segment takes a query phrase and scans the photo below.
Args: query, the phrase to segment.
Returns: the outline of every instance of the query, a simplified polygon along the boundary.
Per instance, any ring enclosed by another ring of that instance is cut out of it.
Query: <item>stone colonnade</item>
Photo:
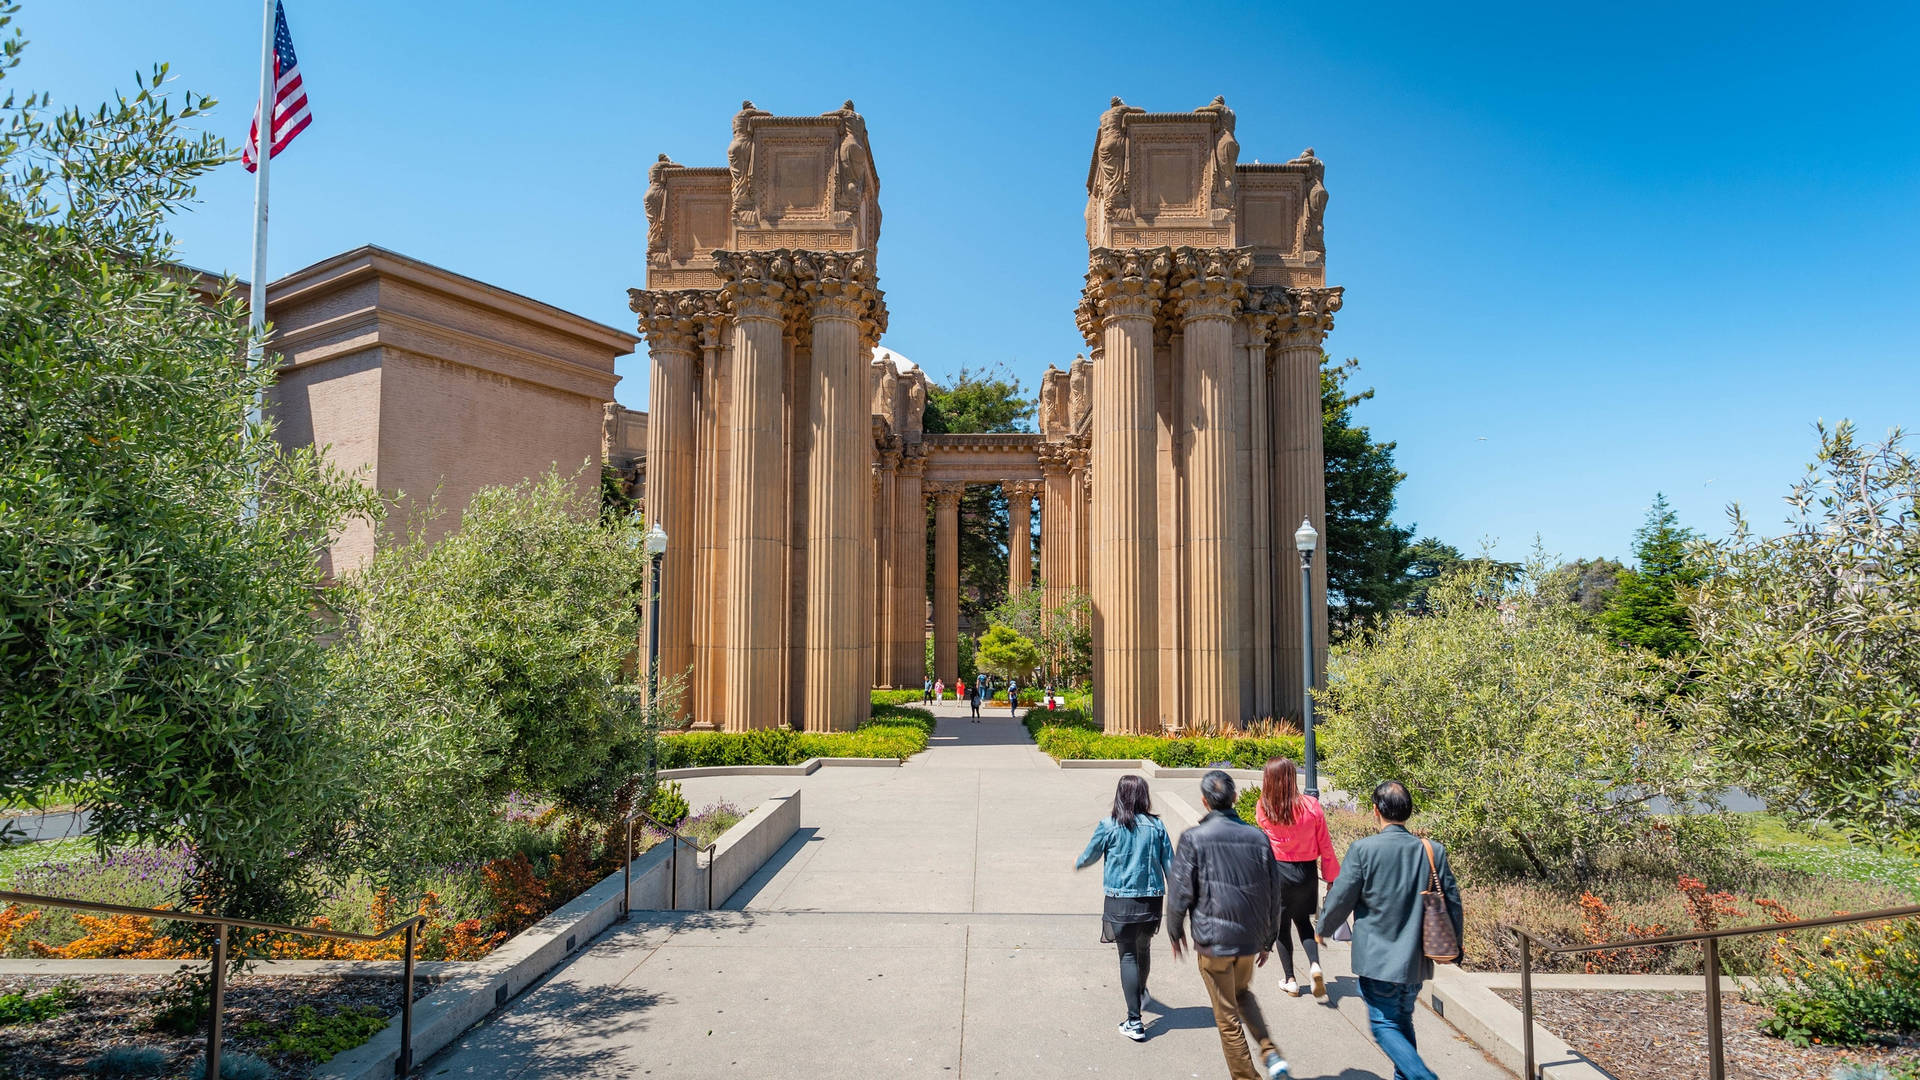
[[[869,356],[885,323],[885,307],[867,252],[718,252],[720,289],[633,290],[632,303],[650,347],[653,378],[646,505],[671,538],[662,571],[661,676],[687,678],[681,708],[708,726],[739,730],[792,724],[810,730],[847,729],[862,715],[873,676],[875,520],[869,406],[872,396]]]
[[[1326,534],[1319,397],[1320,344],[1340,303],[1340,289],[1250,285],[1251,252],[1233,248],[1095,249],[1092,254],[1079,321],[1095,356],[1092,373],[1093,551],[1097,708],[1109,732],[1222,727],[1297,713],[1302,695],[1300,589],[1291,535],[1303,517]],[[1315,559],[1312,601],[1316,670],[1325,670],[1325,561]]]

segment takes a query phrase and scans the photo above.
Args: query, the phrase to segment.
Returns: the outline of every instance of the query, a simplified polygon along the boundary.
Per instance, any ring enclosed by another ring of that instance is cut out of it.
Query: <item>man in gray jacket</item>
[[[1278,934],[1281,901],[1279,870],[1266,834],[1237,817],[1234,781],[1225,771],[1212,770],[1201,779],[1201,794],[1209,813],[1181,835],[1168,877],[1164,919],[1175,960],[1181,959],[1190,914],[1198,965],[1208,992],[1231,1076],[1236,1080],[1274,1080],[1288,1075],[1288,1066],[1271,1039],[1251,987],[1254,969],[1265,964]],[[1242,1028],[1244,1023],[1260,1048],[1264,1071],[1255,1069]]]
[[[1325,899],[1316,935],[1323,941],[1352,914],[1355,918],[1351,960],[1376,1041],[1394,1065],[1394,1080],[1438,1080],[1417,1052],[1413,1016],[1422,983],[1433,975],[1433,963],[1422,948],[1423,894],[1436,871],[1457,939],[1462,936],[1463,916],[1460,895],[1442,845],[1412,835],[1404,825],[1414,811],[1411,797],[1403,783],[1387,780],[1374,789],[1372,801],[1379,833],[1354,842],[1348,849],[1338,877]],[[1429,868],[1428,843],[1434,860]]]

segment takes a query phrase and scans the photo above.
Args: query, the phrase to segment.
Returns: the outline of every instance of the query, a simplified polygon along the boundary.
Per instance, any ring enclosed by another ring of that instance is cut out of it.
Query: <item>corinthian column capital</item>
[[[1247,281],[1252,269],[1252,249],[1234,248],[1200,248],[1182,247],[1171,251],[1172,271],[1169,281],[1170,303],[1183,323],[1204,319],[1227,319],[1236,314],[1247,293]]]
[[[962,481],[931,481],[924,485],[924,492],[934,501],[936,508],[945,509],[957,507],[967,485]]]
[[[703,327],[718,315],[720,303],[718,290],[653,290],[629,289],[630,308],[638,317],[638,330],[655,348],[692,351],[699,342]]]
[[[1101,324],[1117,319],[1154,318],[1165,294],[1168,278],[1174,266],[1170,249],[1149,249],[1143,250],[1097,248],[1091,250],[1082,303],[1089,321]]]
[[[1321,288],[1288,288],[1284,290],[1284,305],[1276,304],[1277,328],[1285,345],[1292,347],[1316,346],[1333,327],[1335,314],[1342,305],[1343,287]]]

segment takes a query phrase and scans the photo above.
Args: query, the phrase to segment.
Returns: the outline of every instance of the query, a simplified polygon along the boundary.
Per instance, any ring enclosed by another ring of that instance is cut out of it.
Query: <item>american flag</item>
[[[274,56],[275,69],[274,88],[275,99],[270,156],[277,156],[311,121],[307,95],[303,88],[298,65],[282,5],[276,1],[275,8]],[[257,105],[241,160],[250,173],[257,168],[260,111]]]

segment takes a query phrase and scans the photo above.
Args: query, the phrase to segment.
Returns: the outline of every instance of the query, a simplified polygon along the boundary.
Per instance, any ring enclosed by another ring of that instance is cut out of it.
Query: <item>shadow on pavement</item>
[[[723,910],[740,910],[753,901],[782,869],[791,863],[807,844],[820,841],[819,828],[804,825],[796,831],[756,872],[719,906]]]
[[[1009,719],[1003,711],[999,716],[984,716],[977,724],[967,717],[940,716],[931,741],[932,746],[954,747],[1034,745],[1022,721]]]

